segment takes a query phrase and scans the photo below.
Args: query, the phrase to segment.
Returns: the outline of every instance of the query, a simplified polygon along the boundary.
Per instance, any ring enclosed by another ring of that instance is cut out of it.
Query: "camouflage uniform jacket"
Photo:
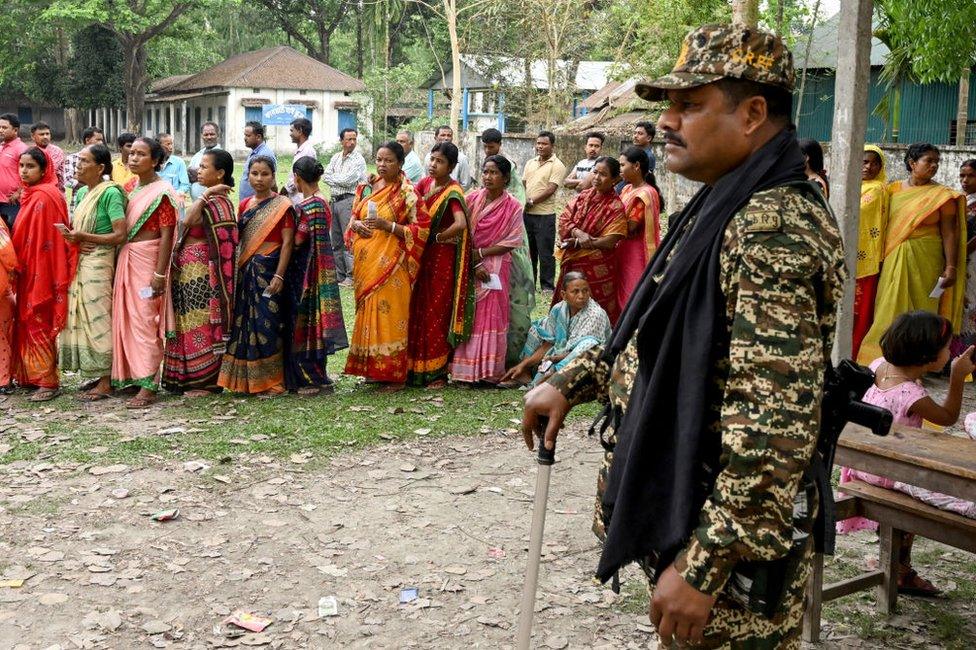
[[[674,563],[687,582],[703,593],[716,594],[723,589],[735,564],[741,560],[769,560],[783,557],[791,547],[794,502],[803,472],[812,456],[819,431],[820,405],[825,365],[829,360],[835,325],[836,306],[842,295],[845,272],[842,243],[832,214],[794,185],[757,192],[727,225],[720,257],[720,282],[726,301],[726,340],[713,342],[721,352],[710,380],[718,382],[720,401],[711,407],[711,421],[722,433],[721,471],[688,544]],[[597,399],[625,409],[637,369],[636,335],[611,366],[601,358],[602,348],[591,349],[549,380],[573,405]]]

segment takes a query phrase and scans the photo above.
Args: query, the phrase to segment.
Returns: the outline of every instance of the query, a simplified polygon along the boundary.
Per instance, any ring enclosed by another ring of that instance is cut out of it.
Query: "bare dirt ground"
[[[0,648],[222,648],[226,647],[327,648],[344,647],[511,648],[523,576],[536,472],[534,458],[514,437],[499,432],[469,437],[423,438],[345,452],[324,461],[245,454],[209,467],[151,458],[123,465],[17,460],[0,468]],[[599,447],[576,427],[562,436],[550,496],[533,646],[544,648],[640,648],[657,646],[646,616],[646,597],[636,568],[625,571],[621,596],[591,581],[598,550],[590,526]],[[903,598],[903,615],[887,621],[873,616],[869,594],[827,613],[824,647],[950,648],[934,616]],[[973,593],[971,556],[923,541],[918,548],[930,561],[926,576],[964,595]],[[972,639],[973,598],[952,598],[936,606],[952,612],[957,639]],[[877,552],[877,545],[865,536],[840,539],[840,557],[853,567]],[[222,623],[239,608],[274,620],[263,632],[245,632]],[[319,599],[334,595],[338,615],[319,617]],[[178,518],[158,523],[151,514],[178,508]],[[404,588],[417,588],[417,599],[404,605],[399,602]]]

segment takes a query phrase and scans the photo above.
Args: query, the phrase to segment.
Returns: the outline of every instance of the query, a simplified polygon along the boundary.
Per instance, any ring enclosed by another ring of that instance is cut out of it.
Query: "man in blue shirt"
[[[244,131],[244,139],[245,145],[252,150],[246,161],[242,179],[240,183],[239,200],[242,201],[254,195],[254,191],[248,181],[248,171],[251,161],[258,156],[266,156],[274,162],[275,171],[277,171],[277,160],[275,154],[265,141],[265,128],[260,122],[250,121],[245,124]]]
[[[186,164],[181,158],[173,155],[174,149],[174,143],[172,135],[167,133],[163,133],[156,136],[165,153],[164,163],[159,173],[160,177],[169,182],[176,192],[178,202],[182,205],[190,193],[190,183]]]

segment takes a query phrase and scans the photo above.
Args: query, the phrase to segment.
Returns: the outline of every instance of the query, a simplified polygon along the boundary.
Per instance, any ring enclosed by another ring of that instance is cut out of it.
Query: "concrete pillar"
[[[429,119],[433,119],[434,113],[434,107],[435,103],[434,98],[434,90],[429,88],[428,95],[428,115],[427,115]]]
[[[187,112],[188,110],[187,101],[183,100],[181,103],[181,126],[183,130],[183,149],[186,153],[189,149],[189,135],[190,129],[187,123]]]
[[[868,92],[870,77],[870,50],[872,34],[872,0],[850,0],[840,4],[834,113],[830,156],[831,190],[830,202],[837,217],[844,243],[846,264],[849,274],[838,316],[837,334],[833,352],[834,363],[851,356],[852,344],[853,312],[857,247],[858,243],[861,172],[864,144],[868,115]]]
[[[177,125],[175,121],[175,108],[173,103],[169,102],[167,105],[169,128],[171,134],[174,140],[174,147],[177,142]],[[181,147],[181,154],[186,155],[186,147]]]

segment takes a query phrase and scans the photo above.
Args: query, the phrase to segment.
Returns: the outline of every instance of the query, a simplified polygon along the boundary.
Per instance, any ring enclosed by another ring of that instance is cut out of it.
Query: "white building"
[[[366,115],[358,115],[364,103],[355,95],[366,90],[363,82],[287,46],[279,46],[236,55],[200,73],[165,78],[152,83],[147,95],[143,120],[143,134],[151,136],[165,132],[173,134],[178,152],[189,154],[200,148],[200,129],[203,122],[214,121],[220,126],[222,146],[236,156],[249,153],[243,141],[243,128],[247,121],[262,121],[262,108],[267,105],[302,105],[313,126],[310,142],[330,147],[337,143],[339,130],[365,122]],[[267,126],[267,143],[279,154],[294,153],[295,146],[290,139],[288,126]],[[103,117],[108,139],[113,140],[124,121],[112,111],[95,111],[96,117]]]

